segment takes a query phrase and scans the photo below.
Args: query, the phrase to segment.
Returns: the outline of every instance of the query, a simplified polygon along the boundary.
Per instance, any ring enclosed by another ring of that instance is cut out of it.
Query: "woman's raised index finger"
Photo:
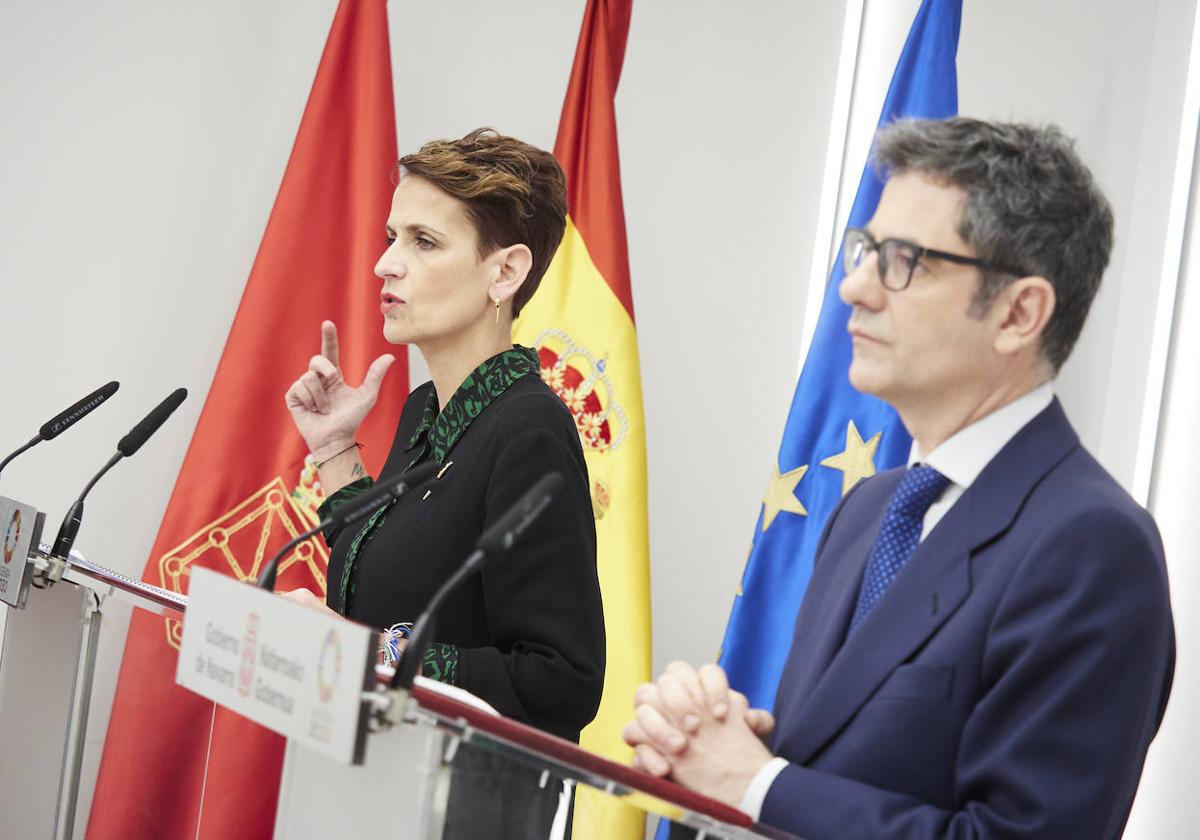
[[[322,347],[321,354],[327,359],[336,367],[340,367],[337,331],[335,324],[331,321],[326,320],[322,322]]]

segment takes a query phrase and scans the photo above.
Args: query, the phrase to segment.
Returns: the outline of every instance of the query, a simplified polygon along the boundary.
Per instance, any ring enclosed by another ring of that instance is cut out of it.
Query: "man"
[[[896,838],[1117,838],[1123,832],[1148,746],[1162,718],[1173,673],[1174,641],[1162,546],[1154,523],[1081,446],[1052,391],[1051,380],[1071,352],[1106,267],[1112,243],[1112,210],[1059,130],[956,119],[895,123],[877,137],[875,159],[889,179],[866,231],[847,231],[841,299],[850,306],[851,384],[892,404],[915,441],[909,466],[864,480],[847,494],[826,525],[771,717],[728,688],[720,668],[673,663],[658,681],[638,689],[636,720],[625,729],[638,765],[743,809],[764,823],[813,840]]]

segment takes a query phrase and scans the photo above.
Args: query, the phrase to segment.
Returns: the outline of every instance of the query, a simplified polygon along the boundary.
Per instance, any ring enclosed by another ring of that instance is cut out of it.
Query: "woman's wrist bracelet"
[[[339,451],[319,461],[315,461],[315,465],[318,470],[324,465],[343,454],[353,449],[363,449],[363,444],[355,442]]]

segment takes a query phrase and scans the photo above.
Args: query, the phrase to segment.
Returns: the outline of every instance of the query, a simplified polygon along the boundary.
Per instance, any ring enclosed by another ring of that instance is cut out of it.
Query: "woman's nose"
[[[400,257],[396,243],[392,243],[382,254],[376,264],[374,271],[376,276],[382,280],[391,277],[402,278],[406,272],[403,261]]]

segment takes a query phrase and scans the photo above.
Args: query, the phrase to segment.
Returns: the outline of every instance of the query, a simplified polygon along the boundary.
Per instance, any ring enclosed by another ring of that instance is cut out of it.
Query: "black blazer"
[[[574,741],[598,709],[603,683],[605,647],[603,615],[596,565],[596,537],[586,467],[573,418],[560,400],[535,374],[519,378],[480,412],[444,457],[441,473],[429,491],[406,496],[387,513],[382,526],[360,550],[353,572],[354,590],[347,614],[351,619],[381,628],[415,620],[438,587],[464,562],[481,532],[543,474],[556,469],[566,478],[562,491],[506,555],[492,559],[447,600],[439,615],[433,636],[437,643],[451,646],[457,668],[452,682],[485,700],[503,714]],[[395,475],[432,456],[409,443],[422,418],[433,383],[426,383],[409,394],[382,477]],[[363,528],[358,525],[326,536],[331,545],[328,593],[333,605],[350,545]]]

